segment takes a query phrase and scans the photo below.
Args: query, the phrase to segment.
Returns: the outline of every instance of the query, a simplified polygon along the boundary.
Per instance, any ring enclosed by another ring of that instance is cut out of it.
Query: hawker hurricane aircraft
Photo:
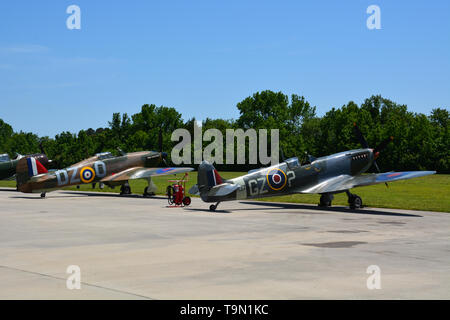
[[[121,186],[121,195],[126,194],[131,194],[131,190],[128,181],[134,179],[148,179],[148,185],[145,189],[144,196],[154,194],[156,187],[151,179],[155,176],[168,175],[187,172],[193,170],[193,168],[177,168],[171,167],[161,168],[155,167],[161,162],[165,162],[168,154],[164,152],[146,151],[141,152],[125,153],[117,157],[108,152],[98,154],[73,165],[65,169],[59,170],[52,172],[48,172],[44,165],[37,158],[31,157],[27,157],[20,159],[17,165],[17,171],[16,178],[19,191],[26,193],[41,193],[41,197],[45,197],[47,192],[69,186],[84,184],[98,183],[106,185],[110,187]]]
[[[363,148],[359,149],[346,151],[327,156],[316,158],[309,156],[308,162],[302,165],[297,157],[291,158],[273,166],[250,171],[248,174],[228,180],[222,179],[214,167],[206,161],[201,162],[198,171],[198,183],[188,191],[192,194],[199,194],[204,202],[216,202],[210,206],[211,212],[215,210],[220,202],[233,200],[252,199],[298,193],[311,194],[321,194],[319,206],[330,206],[333,199],[333,194],[346,192],[350,208],[355,209],[362,207],[362,198],[350,192],[351,188],[419,177],[436,173],[435,171],[424,171],[390,172],[374,174],[363,174],[373,165],[380,172],[376,160],[380,153],[393,138],[391,137],[385,140],[372,150],[355,123],[354,127],[355,133]]]

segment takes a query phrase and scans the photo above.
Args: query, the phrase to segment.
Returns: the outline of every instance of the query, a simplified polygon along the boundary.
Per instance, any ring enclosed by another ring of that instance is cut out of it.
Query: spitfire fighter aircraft
[[[160,168],[155,167],[162,161],[164,164],[168,154],[164,152],[146,151],[123,154],[116,157],[109,153],[101,153],[75,164],[65,169],[49,172],[37,158],[31,157],[27,157],[20,159],[17,165],[17,173],[16,178],[19,191],[26,193],[41,193],[41,197],[45,197],[47,192],[69,186],[84,184],[98,183],[106,185],[110,187],[121,186],[121,195],[131,193],[131,189],[129,185],[128,181],[134,179],[148,179],[148,185],[145,189],[144,196],[154,194],[156,187],[151,179],[155,176],[168,175],[187,172],[193,170],[193,168],[176,168],[172,167]]]
[[[7,154],[3,155],[1,155],[0,166],[0,180],[12,178],[13,180],[13,177],[16,173],[16,167],[20,159],[24,157],[33,157],[37,159],[45,166],[46,166],[51,162],[44,153],[40,153],[38,154],[33,154],[25,156],[21,155],[17,155],[16,159],[11,160]]]
[[[379,170],[376,160],[381,152],[393,138],[388,138],[373,149],[369,147],[365,139],[355,123],[355,134],[364,148],[346,151],[327,156],[316,158],[309,156],[309,161],[302,165],[297,157],[291,158],[273,166],[250,171],[248,174],[229,180],[222,179],[214,167],[207,160],[201,163],[198,170],[198,184],[194,186],[188,191],[192,194],[199,194],[204,202],[216,202],[210,206],[211,212],[215,210],[220,202],[233,200],[252,199],[297,193],[314,194],[321,194],[319,206],[331,206],[334,194],[346,192],[350,208],[354,209],[361,208],[363,204],[360,197],[350,192],[351,188],[376,184],[424,176],[436,173],[435,171],[424,171],[390,172],[374,174],[363,174],[373,165]]]

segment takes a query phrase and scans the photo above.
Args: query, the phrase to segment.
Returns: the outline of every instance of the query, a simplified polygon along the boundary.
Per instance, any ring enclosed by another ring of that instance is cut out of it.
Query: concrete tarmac
[[[450,213],[365,208],[356,212],[340,206],[324,209],[309,205],[246,201],[221,203],[216,213],[208,211],[209,205],[196,198],[188,208],[168,208],[164,197],[146,198],[139,196],[120,197],[116,194],[61,191],[49,193],[44,200],[37,194],[23,194],[7,189],[0,189],[0,299],[450,299]],[[81,289],[68,289],[66,283],[69,276],[66,269],[72,265],[80,267]],[[367,281],[371,288],[380,284],[380,289],[368,289]]]

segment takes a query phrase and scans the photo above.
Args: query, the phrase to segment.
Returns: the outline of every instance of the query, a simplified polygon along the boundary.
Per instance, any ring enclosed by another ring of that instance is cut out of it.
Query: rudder
[[[201,192],[204,189],[209,189],[215,186],[223,183],[226,182],[219,174],[212,164],[207,161],[203,161],[200,165],[198,169],[198,178],[197,180],[198,188]]]
[[[24,157],[19,160],[16,167],[16,180],[19,191],[21,186],[25,184],[34,176],[41,174],[49,172],[36,158],[32,157]]]

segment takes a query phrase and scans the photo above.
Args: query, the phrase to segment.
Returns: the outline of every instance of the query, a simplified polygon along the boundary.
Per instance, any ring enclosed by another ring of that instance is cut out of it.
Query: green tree
[[[301,127],[305,121],[309,120],[315,116],[315,107],[311,107],[303,96],[292,95],[290,102],[288,96],[280,92],[267,91],[258,92],[238,103],[237,105],[240,115],[236,123],[238,127],[245,129],[251,128],[256,129],[279,129],[280,140],[280,144],[286,156],[292,156],[303,153],[306,148],[304,141],[301,135]]]

